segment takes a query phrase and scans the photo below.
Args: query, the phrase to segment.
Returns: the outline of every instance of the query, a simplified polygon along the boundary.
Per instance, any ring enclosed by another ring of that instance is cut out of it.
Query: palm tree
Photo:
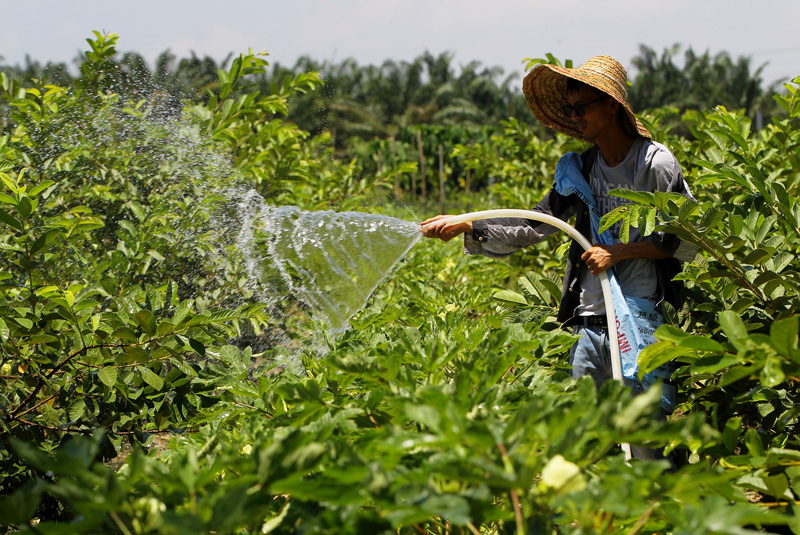
[[[519,88],[512,86],[514,75],[501,80],[503,73],[500,67],[484,68],[477,62],[472,62],[461,68],[457,75],[452,63],[453,54],[448,53],[437,55],[427,52],[410,62],[387,61],[379,66],[360,66],[352,57],[337,63],[326,62],[320,63],[307,57],[301,58],[291,69],[276,64],[264,81],[264,90],[278,91],[280,80],[297,72],[318,71],[324,83],[316,91],[292,97],[289,120],[315,135],[327,131],[333,135],[335,145],[341,150],[350,136],[365,138],[398,138],[404,129],[430,124],[470,126],[498,122],[512,116],[526,122],[534,122]]]
[[[721,105],[731,109],[744,109],[749,116],[753,117],[760,111],[771,116],[778,109],[772,102],[773,88],[763,89],[762,73],[765,65],[752,70],[750,58],[744,56],[734,60],[724,51],[713,56],[707,51],[699,56],[690,47],[683,55],[683,67],[678,67],[674,61],[682,47],[677,44],[664,50],[660,58],[655,51],[645,46],[640,46],[640,54],[631,61],[637,70],[628,99],[633,108],[638,111],[666,106],[676,107],[681,112],[689,109],[702,110]]]
[[[68,86],[72,84],[74,77],[70,71],[69,66],[65,63],[58,63],[48,62],[44,64],[34,60],[30,56],[26,55],[25,62],[22,66],[0,65],[0,72],[5,72],[10,79],[15,79],[24,87],[30,87],[33,80],[38,80],[45,84],[52,84],[64,86]]]

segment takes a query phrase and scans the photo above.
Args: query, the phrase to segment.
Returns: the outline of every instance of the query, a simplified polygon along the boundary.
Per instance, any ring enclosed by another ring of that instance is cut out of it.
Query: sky
[[[123,2],[116,0],[0,0],[3,23],[0,33],[0,64],[23,64],[27,55],[36,61],[70,62],[88,47],[85,41],[94,31],[119,34],[118,51],[137,51],[150,61],[167,49],[182,58],[193,53],[221,61],[230,53],[267,50],[270,62],[292,67],[300,56],[307,55],[318,61],[354,58],[360,65],[381,64],[386,60],[409,61],[428,51],[433,54],[452,53],[455,71],[474,60],[486,67],[502,66],[506,74],[519,73],[521,79],[525,59],[544,57],[548,52],[561,59],[572,59],[576,66],[595,54],[609,54],[624,63],[632,77],[636,71],[630,63],[644,45],[660,53],[677,43],[698,53],[729,53],[732,57],[749,56],[753,67],[768,63],[761,75],[766,84],[800,75],[800,0],[609,0],[604,2],[577,0],[333,0],[138,0]]]

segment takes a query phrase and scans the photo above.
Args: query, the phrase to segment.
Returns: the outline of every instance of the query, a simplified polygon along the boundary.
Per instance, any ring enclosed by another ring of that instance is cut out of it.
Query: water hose
[[[586,250],[593,246],[588,240],[573,227],[562,220],[550,215],[529,210],[509,209],[494,209],[467,213],[449,217],[436,221],[435,223],[455,224],[464,223],[477,220],[495,218],[521,218],[543,222],[566,232]],[[605,271],[599,274],[604,299],[611,353],[612,377],[619,381],[623,381],[616,317],[613,299],[608,275]],[[630,444],[622,444],[621,446],[626,456],[626,460],[631,460]],[[422,228],[427,228],[432,223]]]

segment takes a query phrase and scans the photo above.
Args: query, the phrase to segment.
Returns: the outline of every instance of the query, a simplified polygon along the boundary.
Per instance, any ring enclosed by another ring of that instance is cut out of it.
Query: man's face
[[[610,125],[616,112],[613,105],[614,101],[602,92],[592,90],[584,87],[578,91],[569,93],[566,98],[572,109],[571,117],[576,123],[578,130],[587,138],[595,139],[605,131]]]

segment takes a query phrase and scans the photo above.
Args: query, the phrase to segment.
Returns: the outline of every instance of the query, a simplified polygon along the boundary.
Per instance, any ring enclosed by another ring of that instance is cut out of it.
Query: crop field
[[[0,448],[0,532],[38,534],[630,534],[732,535],[800,532],[796,508],[800,502],[800,262],[800,77],[774,94],[775,111],[759,130],[744,111],[713,105],[706,109],[653,108],[641,115],[656,140],[670,147],[682,166],[695,198],[642,194],[615,215],[626,229],[666,230],[699,247],[701,253],[681,273],[687,299],[682,309],[665,308],[666,323],[639,359],[644,371],[674,359],[679,410],[660,421],[656,388],[635,398],[620,384],[571,379],[566,356],[576,337],[555,322],[568,237],[559,235],[503,260],[466,256],[460,244],[424,240],[395,252],[367,301],[342,329],[331,329],[298,290],[302,266],[294,265],[284,279],[266,270],[254,274],[251,259],[268,257],[270,237],[242,244],[244,198],[261,206],[358,212],[415,223],[442,211],[531,207],[549,187],[559,156],[586,148],[572,138],[547,136],[538,126],[510,116],[491,127],[458,120],[450,124],[403,126],[370,139],[344,136],[345,129],[301,129],[291,107],[309,101],[323,82],[316,72],[288,74],[268,91],[255,81],[268,70],[264,57],[240,54],[207,85],[206,97],[175,102],[159,92],[127,94],[120,89],[125,72],[116,59],[117,35],[94,34],[77,78],[64,84],[0,75]],[[620,442],[665,449],[678,462],[625,460]],[[376,258],[391,251],[385,243],[358,246]]]

